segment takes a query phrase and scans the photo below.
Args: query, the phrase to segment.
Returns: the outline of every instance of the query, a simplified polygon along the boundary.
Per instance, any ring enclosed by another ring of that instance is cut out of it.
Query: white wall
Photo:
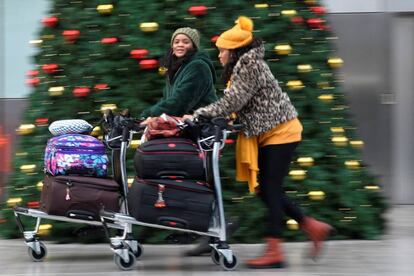
[[[330,13],[350,13],[373,12],[414,12],[414,0],[321,0],[328,9]]]

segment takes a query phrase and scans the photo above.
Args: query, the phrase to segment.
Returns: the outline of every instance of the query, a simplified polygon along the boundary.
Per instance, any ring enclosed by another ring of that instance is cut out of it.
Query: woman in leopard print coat
[[[284,267],[284,258],[281,248],[281,241],[284,213],[293,218],[300,224],[301,228],[310,238],[313,242],[311,256],[315,258],[320,251],[323,240],[327,238],[333,228],[329,225],[306,216],[302,212],[284,193],[282,183],[289,170],[289,166],[295,149],[301,140],[302,126],[297,117],[298,115],[287,94],[283,92],[264,59],[265,50],[261,41],[252,36],[253,23],[248,17],[239,17],[238,23],[231,29],[221,34],[216,43],[220,52],[219,57],[221,63],[224,67],[224,76],[228,86],[222,98],[214,103],[196,110],[192,116],[216,117],[221,116],[227,117],[235,113],[239,122],[243,125],[243,133],[239,133],[236,156],[237,162],[237,180],[249,180],[250,191],[254,191],[253,186],[257,185],[256,181],[257,165],[259,173],[259,194],[268,209],[266,241],[267,248],[263,256],[247,261],[247,265],[252,268]]]

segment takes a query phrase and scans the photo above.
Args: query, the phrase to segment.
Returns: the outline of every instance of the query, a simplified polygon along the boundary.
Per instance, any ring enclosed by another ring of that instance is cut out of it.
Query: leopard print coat
[[[242,55],[233,69],[232,82],[230,88],[225,90],[224,96],[216,102],[204,107],[197,109],[194,113],[195,118],[200,115],[207,117],[228,116],[233,112],[236,112],[239,121],[243,126],[243,130],[247,137],[263,134],[280,124],[296,118],[298,114],[286,93],[282,91],[270,69],[264,60],[264,56],[265,50],[263,44],[260,47],[254,48]]]

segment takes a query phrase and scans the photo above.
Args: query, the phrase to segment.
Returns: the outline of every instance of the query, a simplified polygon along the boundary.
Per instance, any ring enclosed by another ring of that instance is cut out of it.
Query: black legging
[[[270,236],[280,238],[282,234],[283,213],[294,219],[299,223],[303,220],[304,216],[302,212],[285,194],[282,186],[284,177],[288,174],[290,163],[295,149],[300,142],[286,144],[270,145],[259,148],[259,154],[258,158],[259,168],[259,193],[260,197],[264,202],[268,209],[267,228],[267,235]]]

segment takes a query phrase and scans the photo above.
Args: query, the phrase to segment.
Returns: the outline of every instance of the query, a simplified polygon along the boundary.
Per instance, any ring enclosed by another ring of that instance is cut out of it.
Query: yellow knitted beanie
[[[253,27],[253,21],[249,18],[245,16],[240,16],[236,22],[236,25],[232,28],[222,33],[219,37],[216,42],[216,46],[219,48],[228,49],[234,49],[242,47],[248,45],[253,39],[253,33],[252,35]]]

